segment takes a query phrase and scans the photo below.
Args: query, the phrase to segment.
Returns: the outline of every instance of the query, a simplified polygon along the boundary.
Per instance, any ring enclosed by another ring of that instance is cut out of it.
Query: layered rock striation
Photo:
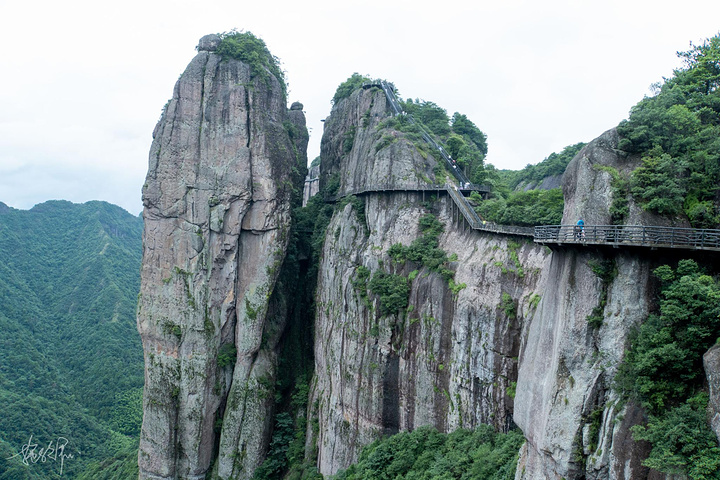
[[[207,476],[212,464],[217,478],[249,478],[264,456],[273,403],[265,388],[275,376],[275,347],[284,322],[283,315],[268,316],[268,308],[288,240],[292,189],[301,189],[306,162],[307,133],[302,109],[288,110],[280,82],[272,75],[256,76],[248,64],[213,53],[221,38],[209,35],[201,40],[198,52],[179,79],[153,135],[147,179],[143,189],[144,215],[143,259],[137,320],[145,354],[144,416],[139,453],[140,479],[199,479]]]

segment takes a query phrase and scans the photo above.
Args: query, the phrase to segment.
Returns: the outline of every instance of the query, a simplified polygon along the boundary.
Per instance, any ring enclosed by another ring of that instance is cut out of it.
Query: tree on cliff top
[[[269,80],[268,72],[274,76],[279,82],[282,89],[283,95],[287,95],[287,88],[285,80],[285,75],[280,66],[280,60],[275,56],[271,54],[264,41],[250,32],[238,31],[235,30],[219,34],[221,41],[215,52],[220,55],[225,59],[230,58],[241,61],[249,65],[251,69],[251,75],[259,77],[265,80]]]
[[[338,86],[331,102],[333,105],[338,103],[341,99],[347,98],[357,89],[361,88],[363,84],[372,82],[372,79],[368,76],[359,75],[356,71],[345,81]]]
[[[642,156],[643,164],[634,174],[631,180],[633,195],[646,210],[670,214],[685,213],[694,227],[717,227],[720,219],[720,89],[720,34],[677,55],[685,60],[684,67],[675,71],[673,77],[656,86],[657,95],[645,98],[632,108],[629,119],[619,123],[617,130],[622,137],[618,148]],[[672,170],[672,185],[668,185],[668,168]]]

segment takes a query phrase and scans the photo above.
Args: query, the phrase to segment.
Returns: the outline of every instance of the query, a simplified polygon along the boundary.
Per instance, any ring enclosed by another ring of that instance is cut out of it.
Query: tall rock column
[[[379,437],[430,425],[443,432],[490,422],[500,430],[511,428],[512,407],[511,388],[516,376],[521,324],[534,314],[539,288],[539,273],[548,259],[544,249],[525,239],[477,232],[465,226],[459,212],[445,192],[421,192],[430,185],[451,181],[435,169],[436,161],[413,136],[394,128],[383,91],[362,88],[336,103],[326,123],[321,148],[321,185],[336,185],[340,196],[357,190],[365,193],[337,207],[326,231],[317,284],[314,352],[315,370],[310,400],[312,421],[307,434],[316,436],[307,444],[316,448],[318,470],[324,475],[332,475],[356,461],[363,447]],[[436,245],[449,256],[445,274],[453,277],[452,283],[440,273],[416,261],[395,262],[388,253],[397,243],[408,246],[423,238],[420,219],[429,214],[443,226]],[[384,312],[382,295],[370,285],[387,273],[400,286],[392,295],[404,302],[402,286],[407,286],[407,307],[391,313]]]
[[[248,64],[213,53],[221,39],[213,34],[202,38],[197,53],[180,78],[153,134],[147,178],[143,190],[145,224],[138,319],[145,357],[144,417],[140,443],[139,461],[140,479],[205,479],[213,462],[219,478],[250,478],[266,447],[272,403],[256,386],[275,375],[274,337],[264,333],[283,330],[282,315],[267,319],[268,304],[287,245],[292,191],[301,175],[291,173],[294,167],[304,171],[307,134],[302,111],[288,112],[281,82],[267,72],[258,76]]]

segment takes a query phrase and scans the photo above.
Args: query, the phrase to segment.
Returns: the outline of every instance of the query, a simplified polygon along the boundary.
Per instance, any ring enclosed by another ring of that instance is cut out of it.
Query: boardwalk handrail
[[[417,191],[421,192],[426,191],[442,191],[446,190],[446,184],[420,184],[403,186],[395,184],[377,184],[379,185],[363,186],[363,187],[350,190],[346,190],[341,194],[326,197],[325,200],[331,202],[335,202],[341,198],[353,195],[358,195],[368,193],[395,192],[412,192]]]
[[[448,186],[446,190],[455,203],[467,222],[468,222],[473,229],[479,229],[482,225],[482,221],[477,214],[471,207],[463,195],[455,188]]]
[[[534,241],[538,243],[552,243],[563,244],[568,243],[625,246],[641,246],[655,248],[678,248],[708,250],[720,250],[720,229],[699,229],[675,227],[632,225],[585,225],[582,230],[576,225],[547,225],[534,227]]]
[[[469,187],[469,186],[482,187],[478,185],[473,185],[449,154],[433,139],[422,124],[415,121],[411,114],[402,111],[402,107],[397,98],[393,87],[383,80],[378,83],[372,83],[364,84],[362,88],[380,87],[383,91],[394,112],[394,115],[405,115],[409,123],[416,125],[419,129],[422,137],[428,144],[440,153],[446,164],[450,172],[458,179],[462,186]],[[480,191],[490,191],[488,190],[481,190],[477,188]]]
[[[411,192],[416,191],[420,192],[435,191],[444,191],[451,187],[447,184],[430,184],[420,183],[413,185],[399,185],[392,182],[387,184],[375,184],[354,189],[348,190],[344,190],[342,194],[333,195],[325,198],[326,201],[333,202],[345,196],[356,195],[367,193],[392,191],[403,192]],[[466,188],[459,188],[460,191],[477,191],[484,192],[484,186],[471,185]]]
[[[421,184],[414,186],[398,186],[394,184],[368,186],[343,192],[343,194],[326,198],[325,201],[334,202],[341,198],[353,195],[360,195],[370,193],[401,192],[426,192],[424,191],[437,192],[444,191],[448,193],[462,215],[472,229],[494,233],[532,237],[533,235],[533,229],[529,227],[523,227],[500,225],[490,222],[483,221],[474,210],[467,200],[461,193],[457,186],[449,184]]]

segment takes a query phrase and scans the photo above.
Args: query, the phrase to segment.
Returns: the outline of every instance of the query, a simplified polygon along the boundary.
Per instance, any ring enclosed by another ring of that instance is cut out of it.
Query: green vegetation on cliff
[[[518,451],[524,441],[522,434],[514,430],[506,434],[498,433],[489,425],[480,425],[475,431],[459,429],[449,434],[443,434],[430,427],[421,427],[411,432],[402,432],[374,442],[364,448],[357,463],[338,473],[335,479],[340,480],[435,480],[465,479],[484,480],[510,480],[515,478]]]
[[[250,66],[252,77],[256,76],[267,81],[269,79],[268,72],[274,76],[279,82],[283,91],[283,95],[287,95],[287,89],[284,72],[280,66],[280,60],[269,51],[264,41],[250,32],[232,30],[232,31],[219,34],[221,40],[215,52],[220,55],[225,59],[230,58],[241,61]]]
[[[521,171],[496,170],[492,165],[485,166],[485,183],[491,187],[492,191],[489,199],[483,200],[476,192],[471,198],[477,213],[486,221],[499,224],[525,226],[561,224],[564,205],[564,200],[561,188],[543,189],[536,188],[547,178],[561,176],[572,159],[585,145],[583,142],[565,147],[560,153],[553,153],[536,165],[528,165]],[[523,186],[532,188],[526,190],[522,189]]]
[[[561,187],[549,190],[533,190],[512,192],[505,197],[499,195],[487,200],[483,200],[476,194],[472,197],[476,205],[475,210],[485,220],[495,223],[507,225],[529,226],[542,225],[557,225],[561,223],[564,203]]]
[[[675,71],[673,76],[656,87],[657,95],[644,99],[632,108],[629,118],[619,124],[618,131],[622,138],[619,147],[629,153],[640,155],[643,163],[631,176],[631,190],[633,197],[647,210],[671,216],[685,215],[696,228],[716,228],[720,222],[720,91],[720,34],[677,55],[684,59],[685,67]]]
[[[651,314],[631,338],[631,345],[618,372],[615,383],[624,398],[638,401],[649,413],[648,425],[635,427],[633,431],[635,439],[651,441],[652,450],[645,464],[661,472],[687,475],[693,479],[720,478],[720,450],[717,439],[708,426],[706,416],[708,398],[702,387],[705,379],[701,356],[720,338],[720,280],[707,275],[693,260],[681,260],[674,269],[667,265],[659,267],[654,272],[662,284],[659,312]]]
[[[473,183],[482,183],[484,179],[484,160],[487,153],[487,136],[465,115],[457,112],[450,118],[445,109],[430,101],[409,99],[401,102],[402,110],[413,117],[413,123],[404,115],[387,118],[378,127],[379,143],[375,145],[377,152],[397,140],[396,135],[383,135],[389,128],[401,132],[421,150],[425,156],[432,155],[439,163],[436,175],[443,176],[435,181],[444,182],[445,171],[442,158],[439,152],[427,144],[422,138],[423,131],[434,137],[437,142],[441,144]],[[367,83],[378,84],[381,80],[355,73],[338,86],[332,100],[333,105],[346,98]],[[394,90],[394,85],[390,84]]]
[[[75,457],[64,461],[64,478],[76,478],[90,462],[100,462],[119,455],[126,459],[136,453],[142,412],[143,356],[135,321],[135,308],[139,285],[142,220],[115,206],[102,202],[90,202],[80,205],[62,201],[41,203],[28,211],[9,209],[0,214],[0,348],[4,356],[0,366],[0,443],[9,455],[0,454],[0,470],[16,471],[15,479],[32,478],[37,479],[58,478],[59,462],[40,462],[26,466],[18,458],[6,459],[19,452],[32,435],[33,441],[41,445],[63,437],[69,439],[65,452]],[[137,470],[136,458],[126,468]],[[91,478],[105,478],[98,474]]]
[[[451,119],[445,110],[433,102],[416,99],[409,99],[403,103],[403,109],[436,138],[472,182],[478,184],[483,183],[486,177],[484,160],[488,150],[486,136],[466,115],[456,112]],[[404,126],[402,119],[398,119],[400,130],[419,135],[419,130],[407,121]],[[440,156],[434,149],[429,150],[441,162]]]
[[[348,97],[356,90],[362,87],[363,84],[374,82],[370,77],[361,75],[356,72],[352,74],[349,78],[338,86],[332,100],[332,104],[337,104],[341,100]]]
[[[510,189],[515,189],[520,183],[537,186],[547,177],[556,176],[561,176],[569,163],[586,144],[582,142],[567,146],[559,153],[552,153],[541,162],[535,165],[528,164],[526,167],[518,171],[508,171],[504,172]]]
[[[448,268],[449,257],[446,252],[439,247],[439,237],[444,229],[443,225],[432,213],[428,213],[420,217],[418,226],[422,235],[413,241],[409,246],[405,246],[399,243],[393,244],[388,251],[388,254],[395,263],[410,261],[420,265],[426,267],[431,271],[439,273],[448,281],[454,277],[454,272]]]

